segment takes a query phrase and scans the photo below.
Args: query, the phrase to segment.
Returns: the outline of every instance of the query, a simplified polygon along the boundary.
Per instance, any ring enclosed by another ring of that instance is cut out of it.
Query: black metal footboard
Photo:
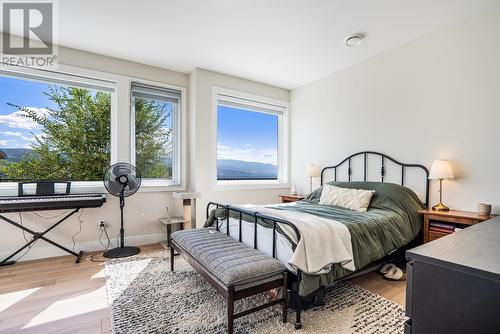
[[[273,238],[272,251],[272,255],[276,260],[276,251],[277,225],[280,224],[288,225],[294,231],[297,242],[300,240],[301,236],[297,228],[291,223],[285,220],[277,218],[267,215],[243,209],[242,208],[229,205],[225,205],[213,202],[209,202],[206,209],[207,219],[210,217],[210,211],[212,207],[225,209],[226,217],[224,218],[226,221],[226,234],[230,237],[229,219],[231,211],[238,213],[239,221],[239,233],[238,238],[239,242],[242,242],[242,230],[243,214],[248,215],[253,217],[254,230],[253,237],[253,245],[254,249],[258,249],[257,232],[258,220],[260,219],[264,222],[272,224]],[[297,329],[301,329],[301,302],[299,292],[299,288],[302,277],[302,271],[298,269],[296,273],[290,272],[291,276],[295,278],[297,283],[297,292],[296,290],[297,303],[295,327]],[[219,230],[219,224],[218,226],[219,219],[216,218],[215,227],[218,232]],[[293,280],[289,280],[290,283]]]

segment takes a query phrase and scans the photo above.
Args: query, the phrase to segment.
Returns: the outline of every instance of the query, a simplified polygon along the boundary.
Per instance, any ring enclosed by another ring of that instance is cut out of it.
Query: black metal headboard
[[[410,164],[402,163],[382,153],[371,151],[363,151],[365,152],[360,152],[350,155],[335,166],[328,166],[322,169],[321,174],[321,185],[323,185],[324,177],[324,172],[333,169],[334,171],[334,181],[337,181],[337,169],[345,163],[347,162],[348,166],[347,169],[347,173],[348,181],[351,182],[352,171],[352,167],[351,163],[353,158],[359,156],[363,156],[363,181],[367,181],[367,170],[368,156],[374,155],[380,157],[381,166],[380,170],[381,180],[379,181],[383,182],[387,172],[386,167],[386,160],[390,161],[397,165],[401,166],[401,181],[400,183],[403,187],[405,184],[405,174],[407,168],[415,168],[422,169],[425,174],[425,205],[428,206],[429,200],[429,178],[428,180],[429,173],[428,169],[424,166],[419,164]]]

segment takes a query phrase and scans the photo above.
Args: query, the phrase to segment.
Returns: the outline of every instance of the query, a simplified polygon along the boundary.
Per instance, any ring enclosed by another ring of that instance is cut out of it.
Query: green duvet
[[[391,252],[406,245],[417,236],[420,231],[422,224],[421,218],[417,211],[425,207],[414,192],[408,188],[396,184],[375,182],[332,182],[328,183],[339,187],[359,189],[375,190],[367,212],[358,212],[332,206],[319,204],[322,188],[317,189],[303,200],[295,203],[297,205],[275,206],[271,208],[278,210],[287,210],[304,212],[326,218],[335,220],[346,225],[350,232],[354,259],[355,268],[359,270],[372,262],[382,258]],[[318,275],[310,275],[304,274],[299,289],[300,295],[304,296],[323,286],[328,286],[351,272],[343,268],[339,264],[335,264],[330,273]],[[207,226],[214,222],[209,220]],[[215,212],[210,216],[215,217]]]

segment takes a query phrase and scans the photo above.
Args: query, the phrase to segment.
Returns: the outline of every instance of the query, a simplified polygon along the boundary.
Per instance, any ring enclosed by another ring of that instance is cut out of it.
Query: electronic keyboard
[[[22,196],[0,197],[0,213],[34,211],[40,211],[47,210],[92,208],[101,207],[106,201],[106,195],[101,193],[88,193],[84,194],[68,194],[37,196]]]

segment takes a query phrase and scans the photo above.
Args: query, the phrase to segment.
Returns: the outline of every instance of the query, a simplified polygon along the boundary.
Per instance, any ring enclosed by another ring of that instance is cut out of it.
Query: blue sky
[[[9,103],[30,108],[35,108],[41,113],[46,112],[46,108],[55,108],[55,105],[42,93],[48,89],[49,85],[33,81],[22,80],[6,77],[0,77],[0,148],[14,148],[29,147],[29,143],[33,141],[34,135],[40,134],[39,127],[28,119],[22,116],[20,112],[14,107],[7,105]]]
[[[229,107],[219,105],[218,112],[218,159],[230,159],[277,164],[278,128],[278,117],[274,115]],[[0,77],[0,148],[28,148],[34,136],[40,134],[40,130],[37,124],[22,116],[22,113],[12,106],[6,104],[10,103],[31,108],[43,113],[48,109],[54,109],[58,107],[43,94],[48,90],[49,84],[34,81],[22,80],[6,77]],[[168,118],[166,126],[171,127],[171,118]]]
[[[224,106],[219,106],[217,118],[218,124],[218,159],[230,159],[277,164],[278,128],[278,116]]]

